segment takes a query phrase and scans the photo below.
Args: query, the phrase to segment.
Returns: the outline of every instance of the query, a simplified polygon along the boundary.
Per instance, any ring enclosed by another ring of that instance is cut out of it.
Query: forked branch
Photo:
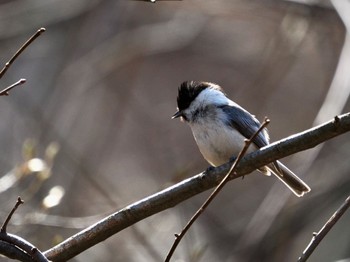
[[[48,262],[47,258],[33,245],[27,241],[22,238],[18,237],[18,236],[7,233],[7,226],[12,216],[19,206],[24,203],[19,196],[15,205],[7,217],[0,230],[0,240],[1,244],[0,247],[2,247],[0,250],[2,254],[9,256],[16,259],[20,258],[25,261]]]

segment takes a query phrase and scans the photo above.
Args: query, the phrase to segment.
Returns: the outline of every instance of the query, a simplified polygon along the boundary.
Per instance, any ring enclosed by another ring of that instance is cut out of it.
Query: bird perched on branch
[[[189,124],[198,147],[204,158],[213,166],[219,166],[229,161],[232,157],[237,156],[244,145],[244,140],[250,138],[259,128],[261,124],[255,117],[239,105],[228,98],[221,87],[216,84],[208,82],[186,81],[179,87],[177,100],[178,110],[171,118],[179,118]],[[296,196],[300,197],[311,190],[309,186],[279,161],[276,161],[258,170],[268,176],[272,173],[282,181]],[[269,144],[269,136],[266,128],[256,136],[248,152],[251,152]]]

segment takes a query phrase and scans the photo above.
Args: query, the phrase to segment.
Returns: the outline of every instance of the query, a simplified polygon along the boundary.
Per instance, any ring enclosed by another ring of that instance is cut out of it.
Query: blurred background
[[[0,61],[3,66],[28,37],[41,27],[48,29],[16,61],[1,80],[1,89],[22,78],[28,79],[26,84],[11,91],[10,97],[0,97],[0,173],[0,217],[3,222],[19,195],[25,200],[11,221],[8,231],[21,236],[34,244],[41,250],[45,250],[121,208],[206,169],[208,165],[200,154],[188,126],[170,118],[176,109],[177,88],[184,80],[201,80],[214,82],[222,86],[231,98],[262,120],[267,115],[271,120],[269,127],[272,142],[329,120],[335,115],[349,111],[350,47],[345,23],[350,24],[350,1],[274,1],[212,0],[157,1],[154,5],[146,1],[82,0],[1,0],[0,5]],[[299,200],[276,179],[256,173],[230,183],[186,235],[173,257],[173,261],[296,261],[309,242],[314,231],[318,231],[350,193],[350,136],[346,134],[310,150],[282,160],[311,186],[312,192]],[[178,232],[211,192],[205,192],[171,209],[155,215],[125,230],[79,255],[71,261],[163,261],[174,240],[174,233]],[[324,240],[308,261],[335,261],[350,258],[350,213],[346,213]]]

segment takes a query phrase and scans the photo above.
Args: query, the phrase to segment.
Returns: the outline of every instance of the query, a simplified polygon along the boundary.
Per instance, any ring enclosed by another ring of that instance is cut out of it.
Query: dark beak
[[[174,119],[182,116],[182,112],[181,111],[177,111],[172,117],[172,119]]]

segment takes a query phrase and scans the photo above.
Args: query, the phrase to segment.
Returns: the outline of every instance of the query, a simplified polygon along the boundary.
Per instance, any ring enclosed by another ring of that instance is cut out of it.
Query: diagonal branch
[[[7,96],[9,95],[9,91],[16,87],[17,86],[24,84],[26,81],[25,79],[21,79],[19,80],[13,84],[9,86],[1,91],[0,92],[0,96]]]
[[[13,63],[24,50],[37,38],[46,30],[45,28],[41,28],[37,30],[37,32],[30,37],[17,51],[12,57],[5,65],[0,72],[0,80],[2,77]]]
[[[18,249],[23,251],[32,258],[32,261],[41,262],[48,262],[49,260],[45,257],[41,251],[29,242],[22,238],[15,235],[2,232],[0,234],[0,241],[2,241],[12,245]]]
[[[342,216],[350,206],[350,195],[332,216],[326,223],[319,232],[317,232],[313,233],[313,236],[309,244],[298,259],[298,262],[305,262],[313,252],[319,244],[327,234]]]
[[[217,186],[230,169],[232,163],[228,163],[207,172],[204,172],[190,178],[134,203],[111,215],[101,220],[95,224],[78,233],[52,248],[43,253],[48,259],[56,261],[65,261],[73,257],[124,229],[148,217],[164,210],[172,207],[204,191]],[[250,173],[257,169],[283,157],[311,148],[319,144],[344,133],[350,131],[350,112],[341,116],[337,116],[329,122],[294,135],[271,144],[242,158],[237,167],[237,175],[229,179],[237,178]]]
[[[24,251],[18,247],[12,244],[2,240],[0,240],[0,253],[8,258],[15,260],[18,260],[24,262],[33,262],[33,259]]]
[[[18,198],[15,205],[11,211],[8,215],[6,219],[0,229],[1,234],[2,233],[6,233],[7,227],[8,224],[12,217],[12,216],[19,206],[25,202],[19,197]]]

